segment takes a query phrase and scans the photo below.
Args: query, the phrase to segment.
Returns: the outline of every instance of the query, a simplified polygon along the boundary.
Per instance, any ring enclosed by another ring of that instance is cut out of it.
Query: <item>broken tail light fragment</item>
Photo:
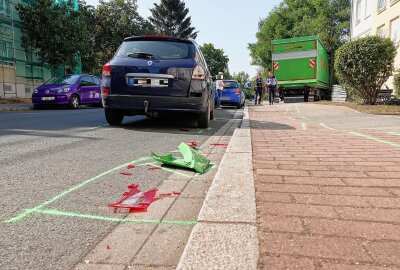
[[[182,192],[173,192],[161,194],[157,196],[158,188],[153,188],[149,190],[144,192],[139,190],[139,185],[134,184],[127,187],[130,189],[128,192],[123,193],[123,198],[116,203],[108,205],[113,208],[115,213],[120,212],[125,209],[130,213],[134,213],[147,212],[147,208],[155,201],[162,198],[175,196],[179,196]]]
[[[114,208],[114,212],[118,212],[118,210],[125,209],[129,211],[129,213],[138,212],[146,212],[148,207],[156,200],[156,195],[158,191],[156,188],[151,189],[145,192],[140,191],[138,185],[131,185],[127,187],[131,190],[124,193],[122,199],[116,203],[108,205],[113,208]]]
[[[198,145],[196,141],[195,143],[193,140],[193,142],[189,142],[187,143],[191,148],[196,149],[197,149]]]
[[[132,173],[122,172],[118,173],[121,175],[128,176],[132,176]]]

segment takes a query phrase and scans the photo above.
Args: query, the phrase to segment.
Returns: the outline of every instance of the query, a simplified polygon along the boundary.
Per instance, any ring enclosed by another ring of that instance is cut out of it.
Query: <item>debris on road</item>
[[[135,212],[146,212],[149,205],[156,200],[156,196],[158,189],[154,188],[149,190],[150,191],[143,192],[139,190],[138,185],[133,184],[127,187],[130,189],[128,192],[123,193],[123,198],[115,204],[111,204],[108,206],[114,208],[116,213],[119,209],[128,209],[130,213]]]
[[[127,168],[128,170],[136,168],[136,166],[134,165],[129,165]]]
[[[205,173],[211,161],[198,153],[187,144],[185,143],[181,143],[178,148],[184,158],[175,157],[171,154],[163,156],[159,156],[152,152],[151,155],[155,160],[164,164],[174,166],[185,168],[192,169],[199,173]]]
[[[228,147],[228,144],[216,143],[214,144],[210,144],[211,146],[224,147]]]
[[[118,173],[125,176],[132,176],[132,173],[122,172]]]
[[[148,207],[155,201],[163,198],[168,197],[179,196],[182,192],[173,192],[160,194],[157,196],[158,188],[153,188],[147,191],[142,191],[139,189],[139,185],[134,184],[127,187],[130,189],[128,192],[123,193],[123,198],[119,201],[117,203],[111,204],[108,206],[114,208],[114,212],[117,212],[122,209],[128,209],[129,213],[146,212]]]
[[[191,142],[186,143],[192,148],[195,149],[199,148],[198,147],[198,146],[197,142],[193,141]]]

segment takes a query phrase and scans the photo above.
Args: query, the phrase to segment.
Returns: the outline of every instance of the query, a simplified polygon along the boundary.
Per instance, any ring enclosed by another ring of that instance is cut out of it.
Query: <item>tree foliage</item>
[[[214,76],[218,74],[219,72],[223,72],[225,76],[223,76],[227,79],[230,77],[229,72],[228,65],[229,61],[229,57],[224,53],[223,49],[216,49],[212,43],[207,43],[200,46],[200,48],[204,56],[210,70],[211,75]]]
[[[382,86],[392,73],[394,69],[394,61],[396,54],[396,47],[390,39],[376,36],[371,36],[348,42],[338,49],[335,61],[335,70],[341,82],[357,96],[361,98],[363,103],[370,104],[375,104]]]
[[[249,44],[250,53],[253,64],[264,67],[271,68],[271,41],[277,39],[289,38],[303,36],[318,35],[324,44],[332,61],[335,52],[344,42],[348,38],[350,31],[350,1],[346,0],[283,0],[280,5],[274,8],[265,19],[260,20],[257,35],[257,42]],[[331,62],[331,71],[333,71],[333,61]]]
[[[30,50],[37,49],[41,61],[49,64],[56,68],[63,64],[74,66],[76,53],[85,50],[85,27],[81,12],[73,9],[72,1],[55,4],[53,0],[39,0],[31,5],[26,5],[18,4],[17,7],[20,17],[25,26],[25,35],[23,36],[22,43],[25,48]]]
[[[243,71],[241,71],[237,73],[233,73],[232,77],[232,81],[233,80],[237,81],[242,89],[244,89],[246,85],[250,80],[250,76],[245,72]]]
[[[96,60],[96,66],[100,67],[110,60],[122,42],[126,37],[137,35],[152,34],[154,33],[154,29],[150,23],[138,14],[136,0],[112,0],[108,1],[100,0],[100,4],[96,8],[94,13],[95,23],[91,29],[93,37],[91,38],[95,41],[94,56]]]
[[[195,31],[195,28],[191,26],[191,17],[187,16],[189,12],[189,9],[185,7],[184,1],[178,0],[161,0],[160,4],[154,3],[154,8],[150,9],[152,15],[150,18],[151,23],[153,24],[157,33],[161,35],[166,35],[175,37],[186,38],[191,38],[195,39],[197,37],[198,31]]]

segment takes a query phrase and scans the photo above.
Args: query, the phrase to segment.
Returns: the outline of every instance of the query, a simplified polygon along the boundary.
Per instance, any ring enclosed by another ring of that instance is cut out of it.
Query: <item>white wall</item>
[[[352,39],[356,39],[362,37],[373,34],[372,31],[372,18],[373,6],[375,2],[374,0],[352,0],[352,4],[351,37]]]

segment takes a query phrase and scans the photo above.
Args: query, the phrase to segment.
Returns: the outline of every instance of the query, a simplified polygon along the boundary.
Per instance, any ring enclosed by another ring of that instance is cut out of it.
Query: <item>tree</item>
[[[198,31],[195,31],[195,27],[191,27],[191,16],[187,17],[189,9],[185,7],[184,1],[178,0],[161,0],[160,4],[154,3],[154,8],[150,9],[152,15],[149,19],[154,26],[157,33],[161,35],[165,35],[182,38],[191,38],[195,39],[197,37]]]
[[[22,44],[24,48],[31,50],[39,49],[38,53],[41,61],[50,64],[54,69],[58,68],[62,63],[70,66],[74,66],[76,53],[82,50],[84,45],[82,41],[85,39],[85,27],[82,22],[81,17],[82,13],[73,9],[73,4],[71,1],[55,4],[53,0],[39,0],[31,5],[26,5],[18,4],[16,8],[25,27],[25,34],[22,39]]]
[[[229,58],[226,54],[225,56],[223,49],[216,49],[212,43],[205,43],[207,44],[203,44],[200,48],[204,56],[210,70],[211,75],[214,76],[218,74],[220,72],[224,72],[225,78],[229,78],[230,77],[228,68]]]
[[[94,48],[95,52],[96,66],[99,68],[111,59],[121,44],[124,38],[135,35],[154,34],[154,29],[150,22],[149,22],[139,15],[137,11],[137,4],[136,0],[113,0],[107,1],[101,0],[95,11],[95,23],[93,29],[91,29],[95,44]]]
[[[281,4],[273,9],[267,17],[259,22],[259,29],[257,33],[257,42],[249,44],[250,53],[253,64],[271,69],[272,60],[271,59],[271,40],[313,35],[318,35],[325,46],[330,56],[331,64],[331,82],[333,82],[334,68],[334,56],[335,52],[345,41],[348,38],[350,30],[350,1],[346,0],[283,0]]]
[[[250,81],[250,77],[249,76],[246,72],[242,71],[241,72],[235,73],[234,72],[232,76],[232,80],[233,80],[237,81],[242,89],[244,89],[246,87],[246,83]]]
[[[375,104],[382,86],[392,73],[394,69],[394,61],[396,54],[396,47],[390,39],[376,36],[371,36],[348,42],[338,49],[336,56],[335,69],[340,80],[348,89],[362,99],[363,103],[370,104]]]

